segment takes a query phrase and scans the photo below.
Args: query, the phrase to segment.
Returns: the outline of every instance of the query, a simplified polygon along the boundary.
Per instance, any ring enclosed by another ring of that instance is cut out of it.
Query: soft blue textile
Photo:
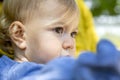
[[[79,57],[76,62],[76,71],[75,69],[76,74],[74,75],[74,79],[77,80],[120,80],[120,53],[115,47],[112,43],[106,40],[102,40],[98,43],[97,48],[97,53],[92,53],[91,55],[91,52],[86,52],[79,56]]]
[[[106,40],[102,40],[98,43],[97,47],[97,51],[96,53],[86,52],[80,55],[76,60],[71,57],[60,57],[53,60],[48,63],[43,65],[44,64],[38,64],[30,62],[26,62],[20,63],[14,61],[5,56],[1,57],[0,60],[0,80],[120,80],[120,53],[115,47],[112,43]]]
[[[71,80],[72,78],[72,72],[74,63],[75,63],[73,58],[71,57],[65,57],[57,58],[44,65],[42,64],[38,64],[30,62],[26,62],[20,63],[14,61],[5,56],[4,55],[1,59],[0,57],[0,80]]]

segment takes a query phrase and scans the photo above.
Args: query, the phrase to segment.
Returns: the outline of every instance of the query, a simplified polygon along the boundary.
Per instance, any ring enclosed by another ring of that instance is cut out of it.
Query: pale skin
[[[32,19],[24,24],[20,23],[22,22],[16,21],[14,22],[10,25],[9,30],[11,37],[11,38],[13,42],[16,46],[14,46],[15,50],[15,60],[19,62],[23,62],[28,61],[33,62],[40,63],[44,64],[57,57],[66,56],[73,56],[75,52],[75,38],[74,38],[77,33],[77,27],[79,19],[79,12],[77,11],[72,14],[72,16],[71,17],[71,12],[67,12],[66,14],[66,7],[56,2],[53,2],[48,0],[46,5],[41,6],[44,8],[42,15],[43,16],[37,16]],[[67,17],[64,16],[67,15]],[[58,9],[59,7],[59,11]]]

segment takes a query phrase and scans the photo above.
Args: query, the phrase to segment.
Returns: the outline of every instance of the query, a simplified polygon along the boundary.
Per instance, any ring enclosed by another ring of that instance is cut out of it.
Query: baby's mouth
[[[60,58],[62,56],[69,56],[67,57],[71,56],[68,50],[62,50],[60,54]]]

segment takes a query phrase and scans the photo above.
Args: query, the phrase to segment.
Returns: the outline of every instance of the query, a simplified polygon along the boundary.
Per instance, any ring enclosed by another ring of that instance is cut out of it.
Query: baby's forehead
[[[29,19],[30,17],[35,18],[42,18],[40,19],[45,18],[49,18],[54,19],[52,18],[57,18],[65,20],[72,17],[73,16],[77,15],[75,14],[78,13],[78,10],[76,6],[75,6],[74,6],[75,4],[76,5],[74,2],[74,4],[72,7],[72,4],[70,7],[70,4],[71,4],[73,3],[71,3],[68,2],[70,1],[62,0],[44,0],[46,1],[44,1],[39,5],[38,6],[36,9],[30,11],[33,11],[31,13],[26,16],[28,16],[28,20],[31,20]],[[65,5],[65,1],[66,1],[66,3],[67,5]],[[73,0],[69,0],[71,1]],[[61,1],[61,3],[59,2]],[[68,4],[69,3],[69,4],[69,6]],[[78,15],[80,14],[77,14]]]
[[[46,15],[50,16],[54,14],[55,15],[59,14],[57,15],[61,14],[66,11],[66,10],[71,8],[71,7],[64,5],[66,4],[59,3],[60,1],[58,0],[46,0],[43,2],[36,8],[35,13],[38,13],[40,15],[45,16],[43,15],[48,16]],[[34,10],[33,9],[33,11],[34,11]],[[58,1],[59,1],[59,2],[58,2]]]
[[[38,7],[38,9],[36,9],[36,11],[34,13],[38,13],[40,17],[41,16],[41,17],[47,17],[47,16],[58,16],[61,17],[60,15],[62,15],[64,13],[66,14],[67,13],[67,15],[70,15],[78,11],[77,6],[70,6],[70,3],[69,6],[65,5],[65,3],[63,4],[63,3],[60,3],[60,1],[62,2],[63,0],[48,0],[43,2],[42,4],[40,4],[40,6]],[[67,1],[68,3],[66,3],[67,4],[69,3],[69,1]],[[71,3],[71,4],[73,4]],[[58,1],[59,1],[59,2]],[[76,4],[75,5],[76,5]]]

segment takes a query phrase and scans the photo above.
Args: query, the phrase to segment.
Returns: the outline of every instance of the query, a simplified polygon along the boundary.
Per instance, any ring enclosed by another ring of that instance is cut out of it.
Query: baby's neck
[[[26,57],[22,56],[18,55],[20,56],[15,55],[14,60],[21,63],[24,62],[28,62],[28,59]]]

